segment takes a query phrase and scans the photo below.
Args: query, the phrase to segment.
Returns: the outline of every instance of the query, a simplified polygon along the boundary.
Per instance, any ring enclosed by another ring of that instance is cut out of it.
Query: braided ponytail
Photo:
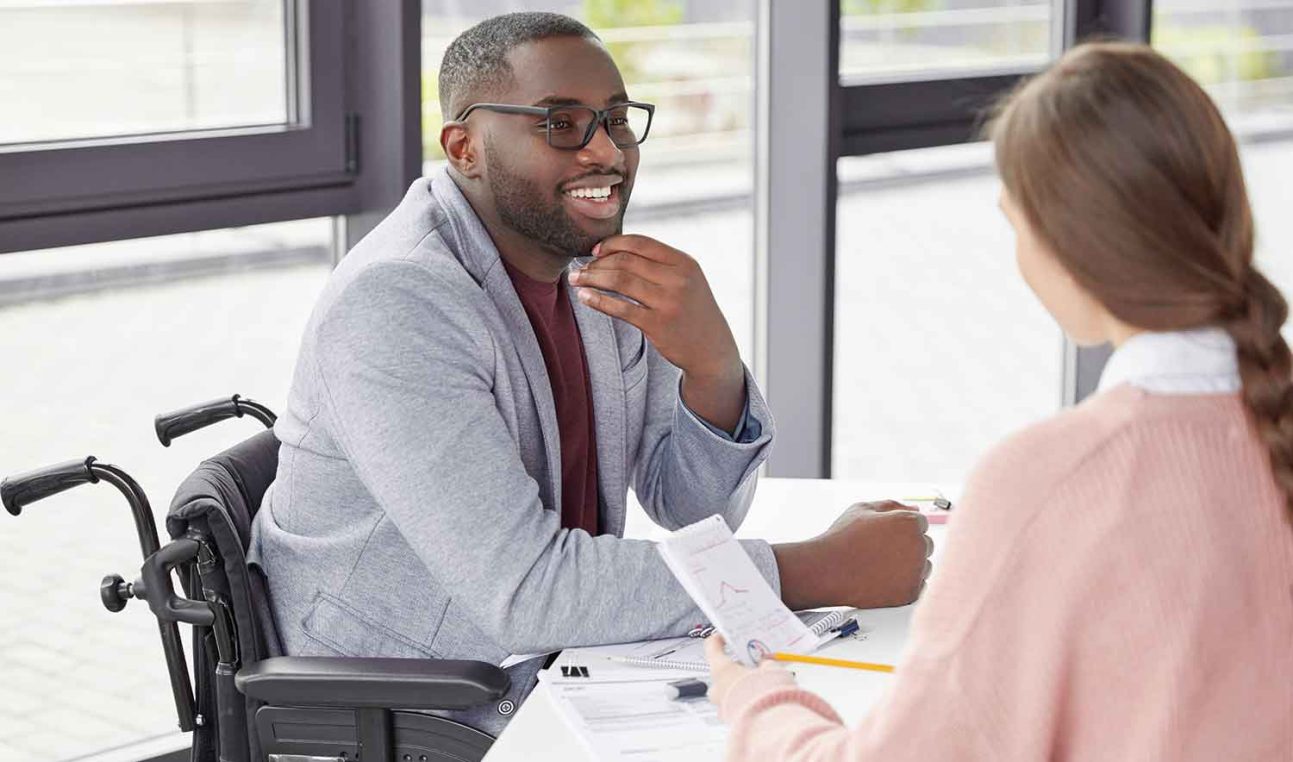
[[[1293,354],[1280,331],[1289,314],[1287,302],[1273,284],[1255,268],[1249,266],[1243,282],[1244,304],[1223,325],[1236,343],[1239,369],[1243,387],[1242,397],[1260,437],[1268,449],[1274,479],[1284,493],[1289,519],[1293,523]]]

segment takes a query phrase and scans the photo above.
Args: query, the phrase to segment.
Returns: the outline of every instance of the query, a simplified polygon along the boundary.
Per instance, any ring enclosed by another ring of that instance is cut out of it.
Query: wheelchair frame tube
[[[143,490],[131,476],[115,466],[91,460],[86,465],[92,475],[115,486],[126,498],[131,507],[141,548],[145,561],[160,549],[158,537],[150,505]],[[184,733],[193,731],[195,714],[193,693],[177,625],[172,621],[165,621],[159,618],[158,626],[176,708],[179,727]]]

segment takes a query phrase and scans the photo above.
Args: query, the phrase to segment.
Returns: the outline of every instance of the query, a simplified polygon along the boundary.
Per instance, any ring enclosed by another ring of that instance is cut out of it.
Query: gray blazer
[[[560,432],[542,355],[525,312],[486,231],[447,172],[415,182],[399,206],[346,257],[330,278],[307,325],[285,411],[274,428],[281,445],[278,472],[254,525],[251,558],[268,576],[279,631],[287,654],[465,658],[499,663],[508,655],[675,635],[704,619],[648,542],[622,539],[629,485],[656,524],[674,529],[720,512],[734,528],[744,518],[775,429],[765,402],[747,372],[748,419],[742,442],[722,438],[696,418],[679,400],[680,371],[661,357],[637,329],[572,301],[586,352],[594,404],[602,537],[560,528]],[[770,546],[753,540],[745,546],[774,589],[780,584]],[[529,690],[536,664],[513,674],[516,698]]]

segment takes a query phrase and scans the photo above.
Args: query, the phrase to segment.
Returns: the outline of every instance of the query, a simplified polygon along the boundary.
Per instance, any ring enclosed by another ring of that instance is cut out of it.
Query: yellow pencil
[[[892,665],[862,662],[847,660],[803,655],[780,652],[773,652],[770,658],[777,661],[803,663],[857,669],[890,673],[896,669]]]

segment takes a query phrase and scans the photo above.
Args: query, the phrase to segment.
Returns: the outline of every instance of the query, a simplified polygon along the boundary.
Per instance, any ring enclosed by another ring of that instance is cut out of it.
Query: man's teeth
[[[599,188],[577,188],[566,191],[566,195],[576,198],[601,199],[609,198],[612,189],[608,186]]]

